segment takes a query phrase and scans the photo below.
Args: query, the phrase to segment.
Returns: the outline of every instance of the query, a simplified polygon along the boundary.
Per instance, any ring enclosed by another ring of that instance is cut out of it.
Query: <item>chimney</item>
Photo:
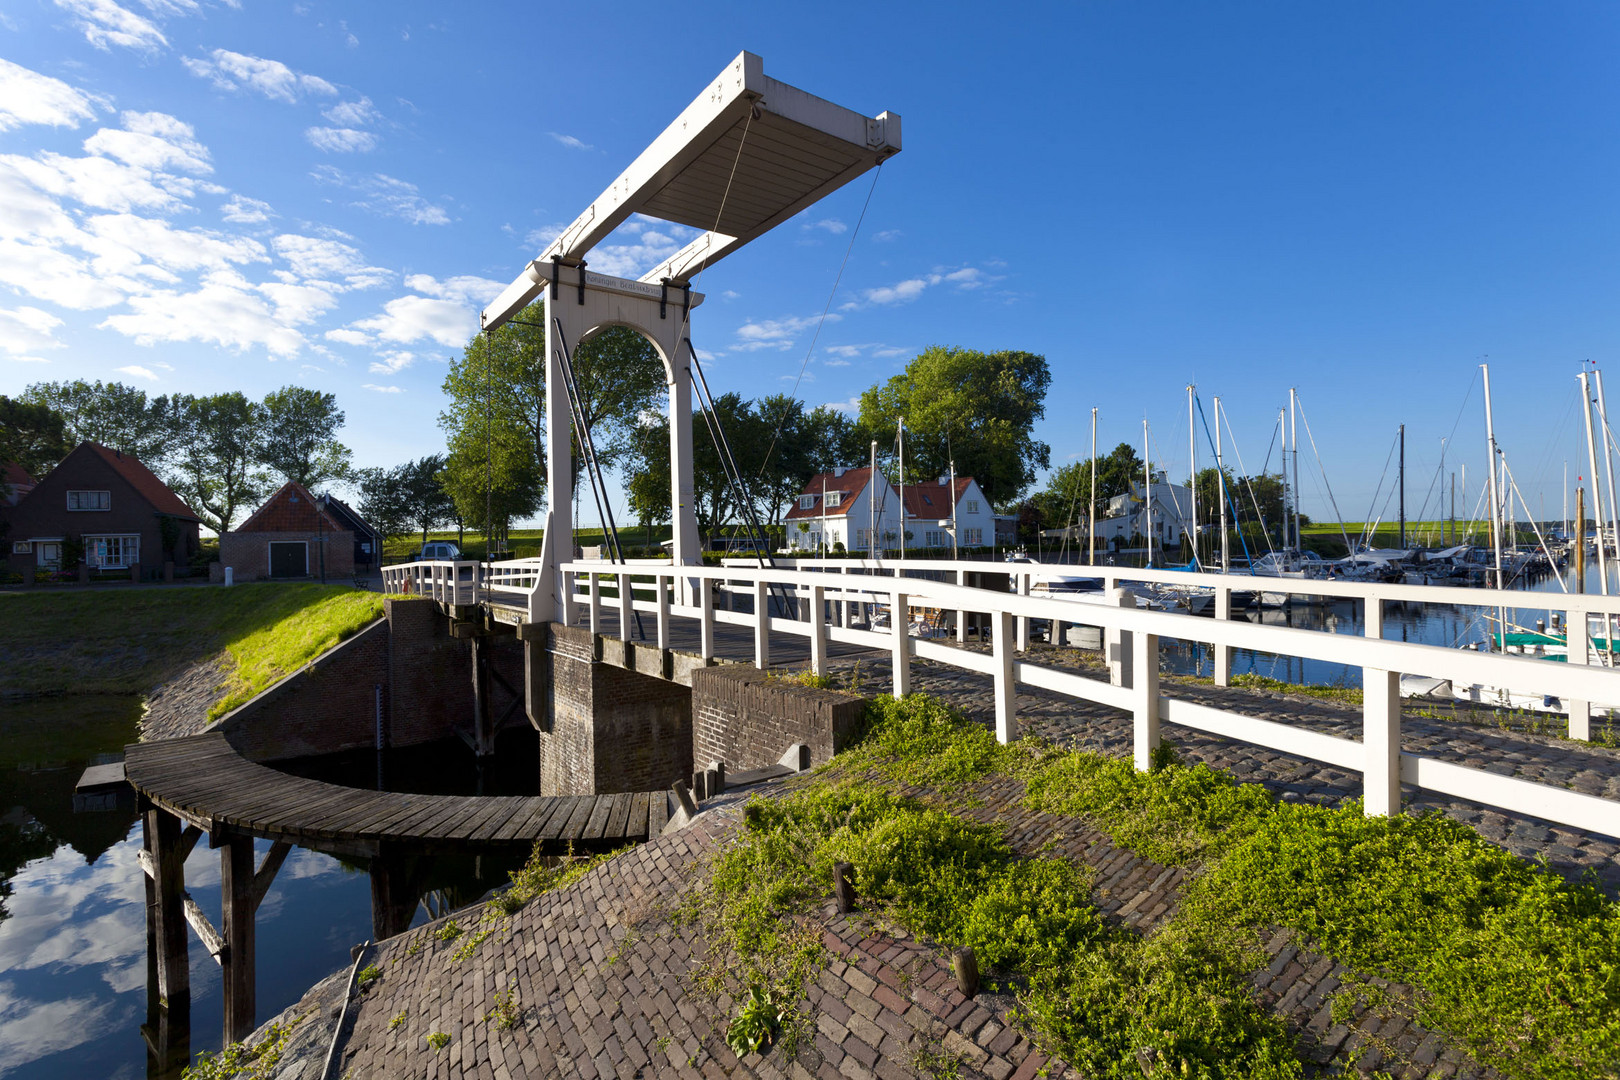
[[[949,476],[939,476],[939,482],[940,486],[948,486],[949,482]]]
[[[834,478],[840,478],[848,471],[848,467],[840,466],[834,468]]]

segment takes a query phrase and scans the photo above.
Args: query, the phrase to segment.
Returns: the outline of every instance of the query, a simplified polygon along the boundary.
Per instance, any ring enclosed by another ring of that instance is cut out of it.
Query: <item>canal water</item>
[[[149,1067],[140,1028],[148,1016],[143,874],[137,863],[142,831],[131,799],[114,809],[74,812],[74,785],[87,765],[113,759],[137,736],[139,698],[67,696],[0,703],[0,1077],[19,1080],[146,1077]],[[260,1023],[294,1002],[314,983],[350,963],[350,947],[371,937],[370,885],[364,868],[315,851],[295,849],[284,863],[257,914],[257,1014]],[[390,789],[466,793],[479,784],[470,753],[458,742],[391,754],[380,767]],[[194,940],[191,945],[191,1052],[219,1049],[222,1027],[221,970]],[[504,881],[515,860],[435,859],[429,883],[438,902],[467,903]],[[220,862],[204,841],[185,865],[188,891],[217,924],[220,910]],[[379,766],[376,753],[302,762],[300,772],[362,786],[375,786]],[[490,775],[481,781],[490,793],[533,791],[533,750],[504,756],[531,764],[526,776]],[[416,922],[430,918],[422,905]],[[258,858],[270,848],[261,840]]]
[[[1495,628],[1496,608],[1427,604],[1385,604],[1385,638],[1457,649],[1485,641]],[[1232,670],[1235,674],[1249,672],[1288,683],[1352,687],[1361,687],[1361,669],[1354,665],[1240,650],[1233,650]],[[1327,605],[1248,611],[1241,616],[1249,622],[1360,636],[1365,631],[1361,603],[1356,601],[1343,601]],[[1542,596],[1576,590],[1573,566],[1560,574],[1549,574],[1524,585],[1524,605],[1506,610],[1510,625],[1534,630],[1538,619],[1550,625],[1550,610],[1536,605],[1549,602]],[[1212,675],[1214,650],[1208,645],[1167,639],[1163,643],[1164,668],[1177,674]],[[1586,592],[1596,594],[1602,591],[1599,568],[1594,557],[1588,564]],[[1620,593],[1620,566],[1609,566],[1610,593]]]

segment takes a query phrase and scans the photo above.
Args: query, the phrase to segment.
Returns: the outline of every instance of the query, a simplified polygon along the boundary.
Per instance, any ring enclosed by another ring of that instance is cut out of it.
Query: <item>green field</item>
[[[629,555],[638,557],[648,546],[655,546],[673,535],[668,525],[645,530],[638,526],[619,528],[619,536]],[[422,533],[389,537],[383,544],[383,565],[406,561],[422,548]],[[453,531],[437,531],[428,533],[428,540],[457,543],[465,556],[470,559],[482,559],[485,553],[485,541],[482,533],[467,532],[464,537]],[[513,529],[509,535],[512,552],[517,557],[539,556],[544,529]],[[576,543],[582,546],[602,545],[605,541],[601,529],[582,529],[576,531]]]

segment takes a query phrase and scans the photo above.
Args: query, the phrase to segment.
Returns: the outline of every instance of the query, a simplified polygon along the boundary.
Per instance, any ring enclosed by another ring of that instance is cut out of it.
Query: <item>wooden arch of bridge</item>
[[[239,1041],[255,1028],[255,913],[293,844],[367,861],[372,887],[374,936],[379,939],[407,930],[418,901],[407,855],[534,846],[556,852],[602,850],[660,835],[670,815],[669,793],[663,791],[577,796],[457,796],[370,791],[294,776],[246,759],[217,731],[127,746],[124,772],[140,799],[145,836],[140,860],[146,876],[149,939],[155,963],[158,994],[170,1017],[190,1011],[188,924],[223,970],[225,1042]],[[222,920],[218,930],[185,890],[184,863],[201,838],[221,851]],[[257,837],[274,841],[268,856],[255,868],[253,844]]]

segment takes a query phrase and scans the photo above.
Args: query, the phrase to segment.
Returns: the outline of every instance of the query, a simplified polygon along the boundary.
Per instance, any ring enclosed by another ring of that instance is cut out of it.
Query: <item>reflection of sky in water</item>
[[[146,1011],[144,890],[137,860],[141,831],[138,825],[90,865],[65,844],[52,856],[26,865],[12,880],[14,893],[5,904],[12,916],[0,922],[0,1075],[19,1078],[144,1077],[145,1053],[139,1030]],[[368,878],[323,855],[296,848],[283,866],[258,912],[258,1018],[261,1022],[294,1001],[316,981],[347,963],[349,946],[370,936],[370,903]],[[220,970],[192,936],[192,1051],[218,1048],[222,1021]],[[204,840],[186,863],[187,889],[217,926],[220,920],[219,855]],[[269,844],[257,844],[261,860]]]

